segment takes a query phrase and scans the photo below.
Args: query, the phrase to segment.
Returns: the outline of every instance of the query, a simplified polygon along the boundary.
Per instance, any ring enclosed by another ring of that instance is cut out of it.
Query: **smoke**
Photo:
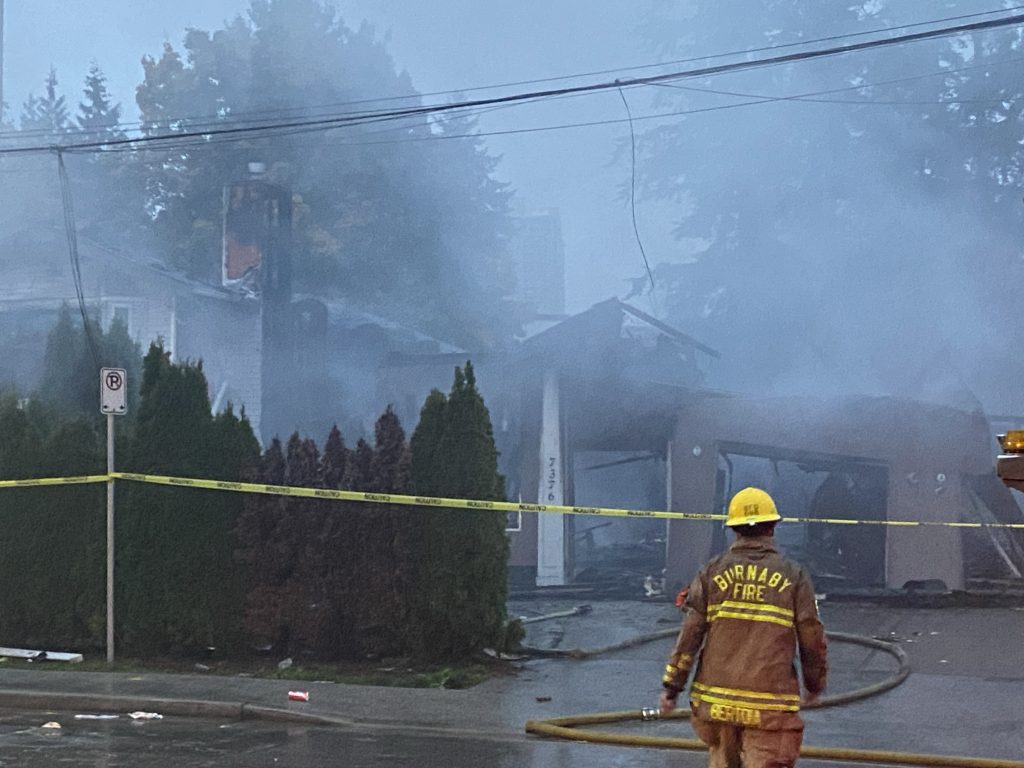
[[[630,299],[723,353],[708,383],[721,388],[768,394],[895,394],[963,405],[979,402],[991,411],[1014,411],[1022,406],[1014,381],[1024,374],[1024,364],[1008,352],[1019,325],[1011,289],[1021,278],[1019,197],[1010,182],[998,202],[951,170],[975,161],[979,177],[989,172],[986,156],[1005,150],[941,123],[943,108],[932,103],[957,84],[949,77],[832,95],[831,102],[788,101],[638,122],[638,227],[656,273],[658,289]],[[381,31],[377,39],[411,86],[426,92],[605,70],[878,28],[989,8],[980,0],[936,9],[933,3],[871,3],[801,10],[799,3],[759,3],[741,13],[728,4],[572,0],[556,4],[527,0],[512,7],[442,1],[426,6],[394,1],[349,0],[337,6],[353,31],[364,19]],[[578,311],[612,295],[624,296],[642,270],[624,187],[630,177],[627,125],[484,136],[480,146],[497,159],[490,178],[507,183],[522,209],[559,208],[565,245],[568,311]],[[6,94],[13,112],[54,64],[73,107],[81,80],[92,58],[107,72],[111,91],[133,120],[141,54],[158,54],[165,39],[178,45],[187,26],[214,30],[247,7],[241,0],[136,3],[144,12],[122,18],[123,3],[101,0],[83,11],[54,0],[7,6]],[[503,254],[473,229],[477,225],[417,177],[400,190],[406,210],[440,212],[424,221],[439,251],[459,256],[425,272],[413,289],[444,296],[452,307],[467,306],[485,326],[517,321],[495,310],[494,296],[514,293]],[[974,65],[986,50],[974,40],[957,40],[685,84],[700,88],[769,95],[811,92],[935,71],[942,59],[951,67]],[[478,128],[483,134],[625,118],[617,93],[480,114]],[[627,91],[635,115],[723,106],[739,97],[663,89]],[[439,320],[413,301],[375,306],[410,326],[435,330]],[[996,109],[1007,72],[995,68],[998,87],[975,86],[964,112]],[[472,295],[468,274],[493,276],[492,294]],[[316,241],[323,249],[352,247],[327,234]],[[459,346],[484,345],[484,339],[466,336]],[[843,104],[842,100],[910,103]],[[997,39],[1009,51],[1010,32]],[[365,149],[366,156],[398,150]],[[367,285],[367,303],[379,302]]]
[[[679,236],[705,236],[709,246],[690,263],[662,262],[656,271],[667,315],[679,326],[720,350],[724,355],[710,382],[717,387],[764,394],[890,394],[1007,412],[1022,407],[1014,380],[1024,372],[1007,345],[1018,326],[1005,285],[1021,278],[1019,196],[999,162],[1013,168],[1017,162],[1014,137],[1001,127],[1012,82],[993,64],[990,78],[978,73],[956,74],[956,68],[977,65],[973,46],[958,38],[924,46],[902,46],[859,58],[851,56],[681,84],[685,87],[730,92],[734,95],[676,91],[657,100],[664,108],[717,110],[658,123],[644,132],[644,191],[648,197],[675,200]],[[735,24],[732,12],[719,6],[657,33],[674,56],[790,41],[770,24],[782,18],[800,24],[794,6],[763,4],[764,15]],[[872,2],[853,15],[844,9],[818,11],[817,24],[783,28],[791,36],[805,39],[935,16],[934,8],[915,4],[915,12],[897,20],[880,15],[886,4]],[[1012,31],[985,38],[993,61],[1012,44]],[[738,102],[789,94],[820,95],[730,108]],[[900,84],[839,92],[840,88],[895,80]],[[710,25],[711,34],[687,37],[696,24]],[[940,104],[963,97],[964,104]]]

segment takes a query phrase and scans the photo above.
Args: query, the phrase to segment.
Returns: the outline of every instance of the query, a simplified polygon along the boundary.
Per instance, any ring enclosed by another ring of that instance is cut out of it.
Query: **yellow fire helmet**
[[[771,496],[763,490],[752,487],[747,487],[737,493],[730,502],[725,525],[731,527],[754,524],[764,522],[778,521],[782,519]]]

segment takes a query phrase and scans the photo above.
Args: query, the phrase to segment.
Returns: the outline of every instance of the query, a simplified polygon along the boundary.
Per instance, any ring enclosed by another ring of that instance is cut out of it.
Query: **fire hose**
[[[645,735],[596,730],[580,727],[635,721],[690,719],[690,712],[682,709],[661,717],[656,709],[644,709],[575,715],[544,720],[530,720],[524,725],[527,733],[570,740],[610,745],[667,749],[706,750],[706,744],[696,739]],[[935,768],[1024,768],[1024,762],[1012,760],[923,754],[888,751],[825,747],[802,746],[800,756],[813,759],[889,765],[924,766]],[[866,687],[825,697],[803,707],[807,709],[826,708],[860,701],[895,688],[909,676],[911,670],[907,654],[898,645],[848,633],[828,632],[827,636],[834,641],[859,645],[887,653],[898,661],[897,671],[887,679]],[[677,630],[673,629],[647,635],[595,650],[571,650],[527,649],[532,655],[581,659],[677,635]]]

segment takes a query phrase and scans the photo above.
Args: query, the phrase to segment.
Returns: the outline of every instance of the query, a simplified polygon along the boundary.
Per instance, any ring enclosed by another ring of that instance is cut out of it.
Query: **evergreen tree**
[[[70,308],[65,302],[59,311],[57,323],[48,335],[46,349],[44,354],[43,369],[39,392],[40,397],[57,406],[74,409],[78,404],[77,386],[74,375],[68,371],[80,361],[85,342],[83,333],[73,320]]]
[[[117,139],[126,136],[119,126],[121,116],[121,105],[114,102],[107,88],[107,79],[97,64],[93,61],[85,80],[84,101],[79,102],[76,120],[79,129],[90,141]]]
[[[342,488],[349,452],[339,428],[335,424],[330,431],[324,448],[321,471],[323,486],[327,488],[338,489]]]
[[[408,610],[408,598],[412,577],[397,547],[403,526],[407,521],[409,510],[377,504],[363,504],[359,514],[364,532],[361,549],[360,586],[362,611],[359,620],[360,635],[365,647],[380,655],[400,653],[404,650],[406,617]],[[369,490],[382,493],[407,493],[409,489],[402,485],[403,460],[407,453],[405,433],[390,404],[375,424],[375,444],[370,464]]]
[[[245,627],[260,643],[268,642],[283,649],[287,644],[290,631],[283,617],[281,589],[290,575],[294,559],[291,552],[277,543],[276,536],[284,527],[288,498],[245,494],[243,510],[235,530],[237,544],[236,559],[241,563],[245,585]],[[284,485],[286,461],[280,440],[275,437],[262,455],[257,469],[249,478],[254,482],[276,485]]]
[[[124,511],[119,517],[120,615],[127,618],[121,626],[125,646],[138,650],[173,650],[188,647],[230,645],[238,640],[241,616],[235,607],[241,605],[241,595],[231,564],[229,537],[240,511],[241,500],[223,492],[143,486],[129,487]],[[199,477],[242,475],[241,469],[256,459],[255,442],[249,422],[230,413],[216,418],[210,412],[208,386],[200,364],[174,364],[160,345],[154,343],[144,359],[138,416],[129,455],[130,467],[138,472]]]
[[[248,577],[246,623],[259,642],[275,644],[281,653],[309,652],[320,658],[380,656],[409,651],[404,619],[409,614],[410,586],[414,574],[400,558],[398,547],[408,512],[374,504],[269,497],[248,500],[237,529],[238,557],[245,565]],[[402,426],[390,407],[376,422],[374,447],[361,438],[353,452],[348,450],[339,429],[333,427],[320,457],[314,442],[293,434],[284,453],[276,440],[264,454],[259,482],[276,482],[275,471],[287,485],[354,489],[379,492],[407,492],[409,488],[409,454]]]
[[[410,625],[413,640],[422,654],[433,657],[463,656],[490,644],[501,644],[504,635],[508,547],[503,513],[474,510],[431,510],[414,555],[418,572],[416,583],[417,596]],[[453,387],[447,399],[437,390],[428,396],[411,443],[413,483],[417,494],[486,500],[504,499],[504,478],[497,472],[497,456],[489,414],[477,387],[471,362],[462,369],[456,368]]]
[[[143,229],[147,224],[141,201],[145,199],[145,180],[140,162],[131,153],[100,151],[81,156],[69,156],[67,160],[74,191],[77,226],[82,233],[105,244],[120,246],[138,242],[144,235]],[[122,115],[121,105],[115,102],[108,90],[106,76],[94,61],[84,80],[83,99],[79,102],[75,122],[82,140],[97,142],[122,140],[127,135],[119,125]]]
[[[45,95],[40,98],[31,93],[28,100],[24,103],[20,123],[21,130],[41,132],[50,136],[58,136],[68,132],[72,126],[65,98],[57,93],[58,82],[55,69],[51,68],[45,82]]]
[[[101,417],[98,410],[100,394],[99,367],[120,367],[126,369],[128,378],[128,412],[130,419],[135,413],[141,363],[139,345],[131,339],[126,325],[121,319],[115,318],[105,333],[94,319],[89,320],[90,333],[99,358],[98,367],[80,321],[66,304],[60,308],[57,322],[48,336],[38,396],[46,402],[61,409],[99,421]]]
[[[236,533],[239,544],[239,557],[247,566],[246,626],[259,642],[268,642],[284,654],[292,655],[301,651],[312,652],[322,658],[337,655],[339,633],[335,599],[329,589],[330,563],[326,543],[324,502],[298,498],[262,497],[248,500]],[[259,481],[268,483],[305,487],[320,487],[324,474],[318,449],[314,441],[293,433],[284,452],[276,438],[263,456]],[[337,478],[338,449],[345,449],[338,432],[330,444],[331,473]]]
[[[103,642],[105,606],[104,572],[105,568],[103,486],[91,485],[6,490],[0,496],[0,578],[5,587],[0,593],[0,633],[8,644],[42,647],[98,648]],[[102,473],[104,462],[100,439],[91,423],[83,419],[63,416],[36,401],[21,400],[12,393],[0,397],[0,427],[5,437],[0,449],[0,476],[7,478]]]
[[[368,491],[372,490],[372,481],[373,449],[365,439],[360,438],[346,466],[346,472],[344,482],[344,487],[349,490]]]
[[[301,201],[296,207],[292,253],[296,287],[323,295],[344,296],[471,346],[511,338],[512,326],[499,270],[488,268],[505,257],[511,189],[494,177],[495,159],[475,140],[405,142],[336,152],[328,136],[308,135],[261,137],[243,144],[147,151],[147,207],[168,248],[167,259],[196,276],[219,277],[220,225],[223,185],[246,176],[246,165],[256,153],[266,162],[270,179],[290,185]],[[334,8],[317,0],[252,0],[246,17],[238,16],[214,33],[191,28],[185,36],[183,52],[166,45],[160,55],[143,59],[145,79],[136,92],[145,132],[152,134],[196,130],[216,121],[229,128],[245,113],[287,110],[299,117],[310,103],[338,103],[368,97],[406,96],[413,91],[408,74],[399,71],[371,26],[348,28]],[[409,137],[430,139],[441,125],[450,136],[474,127],[456,119],[430,117],[410,123]],[[416,290],[429,307],[407,301]]]

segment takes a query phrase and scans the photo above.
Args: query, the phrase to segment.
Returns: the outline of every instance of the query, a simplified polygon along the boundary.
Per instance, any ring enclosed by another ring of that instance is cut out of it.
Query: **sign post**
[[[115,548],[114,525],[114,486],[113,473],[115,469],[114,438],[114,416],[126,414],[127,398],[127,377],[125,368],[101,368],[100,373],[100,409],[107,417],[107,513],[106,518],[107,536],[106,591],[107,598],[106,635],[107,663],[113,663],[114,657],[114,557]]]

